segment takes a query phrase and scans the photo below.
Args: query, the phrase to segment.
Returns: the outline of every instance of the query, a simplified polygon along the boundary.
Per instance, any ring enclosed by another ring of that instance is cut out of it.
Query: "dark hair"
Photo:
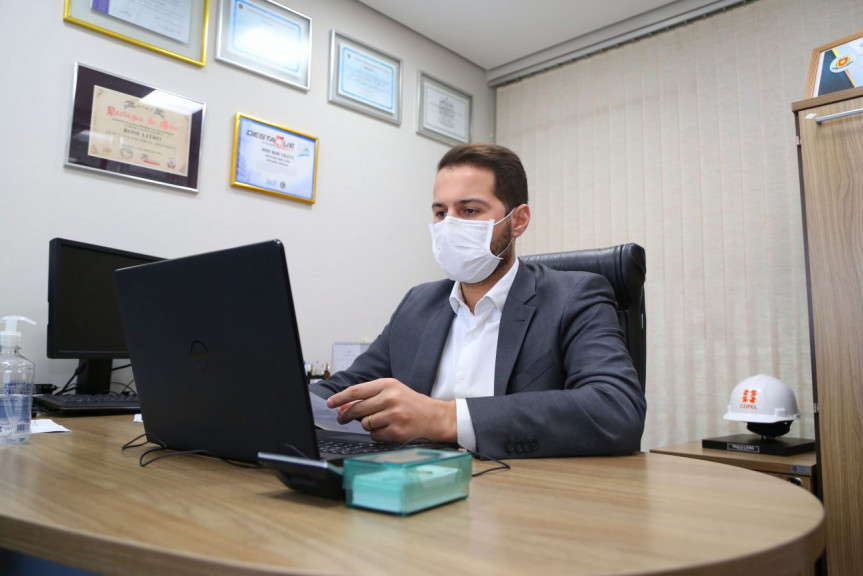
[[[502,146],[488,143],[468,143],[455,146],[445,154],[438,164],[438,171],[448,167],[454,167],[466,165],[490,169],[494,173],[495,181],[494,195],[502,201],[508,212],[520,205],[528,203],[528,189],[526,173],[518,156],[510,150]]]

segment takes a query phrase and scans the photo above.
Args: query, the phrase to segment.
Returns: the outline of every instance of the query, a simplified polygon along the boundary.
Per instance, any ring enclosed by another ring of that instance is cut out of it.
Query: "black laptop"
[[[373,443],[369,435],[315,430],[283,244],[278,239],[267,242],[123,269],[114,273],[123,325],[148,440],[174,450],[200,450],[215,457],[256,463],[260,452],[285,455],[314,461],[343,459],[347,453],[390,448],[394,445]],[[347,451],[329,452],[319,449],[319,440],[332,447],[342,442],[356,445]]]

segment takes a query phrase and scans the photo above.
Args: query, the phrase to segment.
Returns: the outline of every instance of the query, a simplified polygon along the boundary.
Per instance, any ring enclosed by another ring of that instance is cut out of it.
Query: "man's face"
[[[438,174],[435,181],[432,206],[434,223],[439,222],[448,216],[469,220],[499,220],[505,216],[505,206],[494,194],[495,177],[492,171],[485,168],[470,166],[458,166],[443,168]]]
[[[466,165],[443,168],[438,174],[435,181],[432,206],[434,223],[440,222],[446,217],[453,217],[468,220],[486,221],[492,218],[497,222],[506,216],[506,208],[502,201],[494,195],[495,177],[492,171],[485,168]],[[498,255],[506,249],[512,238],[512,223],[508,221],[494,228],[490,249],[493,254]],[[504,261],[510,260],[505,256]]]

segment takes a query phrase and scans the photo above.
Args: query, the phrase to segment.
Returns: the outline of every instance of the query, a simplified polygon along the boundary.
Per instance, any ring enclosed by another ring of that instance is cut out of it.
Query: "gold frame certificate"
[[[201,136],[205,104],[178,95],[76,63],[73,85],[73,105],[67,146],[66,165],[169,186],[189,191],[197,191],[201,146]]]
[[[65,0],[64,20],[106,35],[201,67],[205,66],[209,9],[209,0]]]
[[[313,204],[315,199],[318,139],[271,123],[236,113],[233,155],[232,185]]]

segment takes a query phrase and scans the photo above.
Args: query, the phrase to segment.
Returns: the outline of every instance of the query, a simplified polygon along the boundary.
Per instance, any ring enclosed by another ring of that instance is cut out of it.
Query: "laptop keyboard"
[[[346,442],[330,440],[318,440],[318,447],[320,452],[347,456],[361,454],[396,450],[403,447],[402,445],[379,442]]]

